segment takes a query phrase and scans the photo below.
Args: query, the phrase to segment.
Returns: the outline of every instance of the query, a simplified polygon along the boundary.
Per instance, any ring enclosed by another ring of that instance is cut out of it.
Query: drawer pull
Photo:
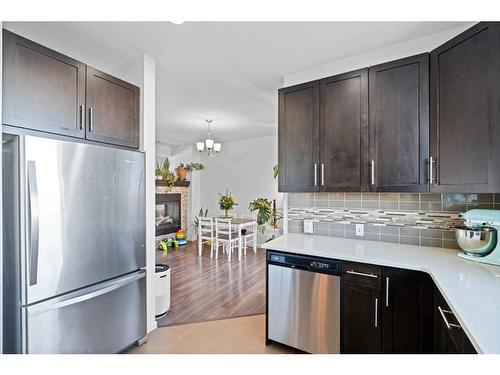
[[[445,315],[445,313],[453,314],[453,312],[449,310],[444,310],[439,306],[438,305],[438,309],[447,328],[448,329],[450,330],[452,327],[457,328],[461,328],[461,326],[457,324],[451,323],[449,323]]]
[[[359,272],[351,270],[347,270],[346,273],[354,275],[362,276],[367,277],[374,278],[378,278],[378,276],[374,274],[371,274]]]

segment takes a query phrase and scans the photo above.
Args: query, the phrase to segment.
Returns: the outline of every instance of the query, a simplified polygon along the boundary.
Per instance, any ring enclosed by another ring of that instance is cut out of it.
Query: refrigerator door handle
[[[62,308],[66,306],[77,304],[77,303],[92,299],[120,288],[144,277],[146,272],[140,271],[116,280],[105,282],[103,286],[99,288],[82,294],[82,291],[72,293],[55,301],[49,301],[32,306],[29,307],[29,314],[30,316],[53,310]]]
[[[37,184],[36,167],[35,161],[27,161],[28,172],[28,186],[29,206],[28,210],[29,234],[29,285],[32,286],[37,284],[39,237],[39,208]]]

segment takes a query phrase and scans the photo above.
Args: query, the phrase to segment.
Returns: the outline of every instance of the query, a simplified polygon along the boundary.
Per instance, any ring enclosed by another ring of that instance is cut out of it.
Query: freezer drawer
[[[340,277],[331,275],[273,265],[268,265],[268,338],[283,344],[311,353],[340,353]]]
[[[117,353],[146,335],[146,305],[145,272],[140,272],[107,282],[61,297],[34,305],[23,309],[23,314],[26,320],[26,343],[23,350],[28,353]]]

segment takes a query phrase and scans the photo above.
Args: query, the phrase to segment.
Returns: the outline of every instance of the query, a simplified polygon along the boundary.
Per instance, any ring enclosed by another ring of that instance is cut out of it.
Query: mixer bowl
[[[495,247],[497,243],[497,230],[491,227],[473,228],[463,228],[455,228],[456,239],[458,244],[466,254],[479,257],[488,255]]]

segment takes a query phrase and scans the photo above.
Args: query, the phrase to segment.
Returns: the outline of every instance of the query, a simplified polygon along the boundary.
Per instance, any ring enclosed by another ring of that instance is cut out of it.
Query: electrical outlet
[[[364,236],[364,224],[356,224],[356,230],[355,228],[356,234],[356,236]]]
[[[312,234],[314,233],[314,229],[313,225],[314,221],[312,220],[303,220],[303,224],[304,228],[303,229],[304,233],[308,233]]]

